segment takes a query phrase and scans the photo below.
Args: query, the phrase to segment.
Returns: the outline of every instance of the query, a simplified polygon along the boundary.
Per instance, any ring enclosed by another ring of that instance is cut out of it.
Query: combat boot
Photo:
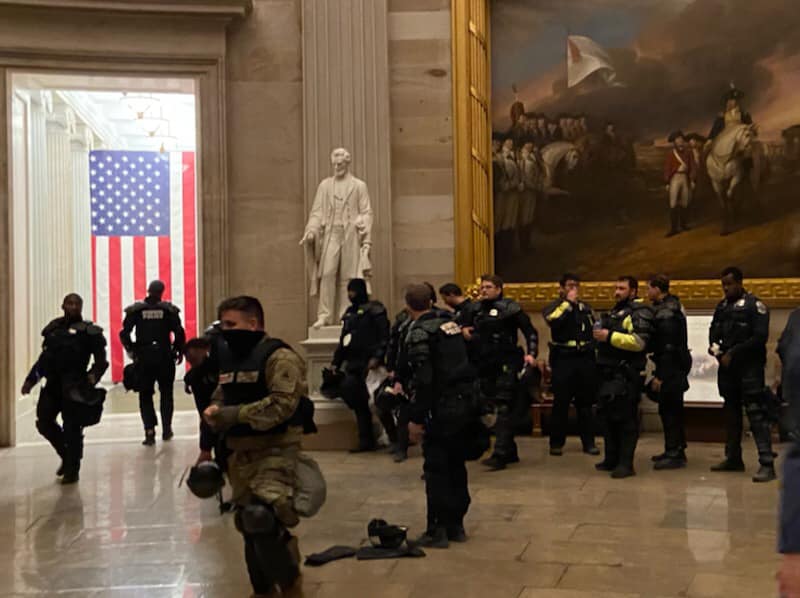
[[[604,460],[596,464],[595,465],[595,469],[599,471],[614,471],[616,466]]]
[[[467,541],[467,536],[465,531],[464,526],[459,524],[454,526],[447,526],[447,537],[449,541],[458,543],[462,543]]]
[[[686,467],[686,461],[680,458],[680,456],[668,456],[664,458],[659,460],[654,463],[654,470],[661,470],[678,469]]]
[[[665,452],[658,454],[651,457],[651,461],[655,463],[664,459],[668,458],[668,456],[666,452]]]
[[[713,466],[709,469],[714,472],[741,472],[745,471],[745,465],[741,459],[737,460],[732,460],[727,458],[716,465]]]
[[[76,471],[68,471],[64,473],[64,474],[60,482],[63,485],[68,485],[77,483],[79,480],[79,473]]]
[[[500,457],[496,455],[494,455],[482,461],[481,464],[489,468],[490,471],[498,471],[502,470],[506,468],[506,464],[505,460]]]
[[[610,477],[614,479],[621,479],[634,476],[636,475],[634,468],[622,465],[618,465],[612,472]]]
[[[761,465],[758,471],[752,478],[753,482],[758,483],[768,482],[776,479],[776,474],[775,469],[773,463],[768,465]]]
[[[449,547],[449,542],[446,528],[440,526],[433,529],[429,529],[414,541],[415,545],[423,547],[444,549]]]

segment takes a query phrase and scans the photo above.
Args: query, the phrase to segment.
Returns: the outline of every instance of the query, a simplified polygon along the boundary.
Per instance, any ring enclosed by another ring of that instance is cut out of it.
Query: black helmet
[[[138,392],[141,386],[140,381],[139,369],[135,363],[130,363],[123,368],[123,385],[126,391],[131,391]]]
[[[210,498],[216,495],[222,488],[225,484],[223,474],[219,466],[213,461],[203,461],[192,467],[187,481],[187,485],[193,494],[199,498]]]
[[[372,519],[368,525],[368,536],[371,543],[374,547],[388,548],[393,549],[399,548],[406,540],[407,536],[407,527],[400,526],[389,524],[384,520],[380,519]]]
[[[329,368],[323,368],[322,373],[322,383],[320,387],[320,392],[325,398],[334,399],[341,397],[341,384],[345,376],[343,372]]]

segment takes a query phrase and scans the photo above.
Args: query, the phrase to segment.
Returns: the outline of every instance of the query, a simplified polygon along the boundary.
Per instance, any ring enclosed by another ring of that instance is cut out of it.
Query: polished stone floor
[[[572,439],[563,458],[547,456],[546,438],[521,440],[522,463],[499,473],[484,472],[478,464],[470,464],[473,503],[466,523],[470,541],[445,551],[429,550],[427,558],[362,562],[347,559],[304,571],[305,597],[611,598],[718,597],[766,598],[775,596],[775,525],[778,484],[755,485],[748,478],[754,467],[752,441],[748,441],[748,474],[710,474],[707,467],[721,457],[721,446],[691,445],[688,470],[653,473],[647,458],[660,448],[658,436],[643,438],[637,457],[638,477],[615,482],[592,468],[595,459],[581,454]],[[220,516],[213,501],[200,501],[178,484],[185,467],[195,456],[195,443],[187,437],[149,449],[131,441],[89,443],[79,486],[62,487],[55,483],[56,460],[47,447],[30,445],[0,452],[0,596],[245,597],[249,592],[240,541],[230,515]],[[301,549],[305,554],[337,544],[356,545],[365,541],[367,520],[377,516],[419,531],[424,522],[424,499],[418,455],[397,466],[384,454],[353,455],[329,452],[316,454],[329,482],[329,501],[317,517],[300,524]]]

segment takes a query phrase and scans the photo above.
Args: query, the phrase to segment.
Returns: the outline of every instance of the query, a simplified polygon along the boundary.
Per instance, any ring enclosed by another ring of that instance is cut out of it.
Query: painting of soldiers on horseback
[[[797,277],[800,249],[800,104],[795,96],[800,94],[800,11],[789,1],[705,0],[601,0],[566,3],[551,0],[496,0],[492,5],[492,169],[496,271],[512,282],[552,281],[563,270],[574,270],[587,280],[608,280],[622,271],[646,275],[654,267],[682,280],[715,278],[720,263],[736,262],[759,278]]]

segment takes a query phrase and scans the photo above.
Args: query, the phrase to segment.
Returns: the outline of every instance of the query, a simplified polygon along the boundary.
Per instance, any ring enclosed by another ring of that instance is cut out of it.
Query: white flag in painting
[[[606,51],[598,44],[588,37],[571,35],[567,37],[567,77],[568,87],[573,87],[598,70],[608,85],[621,85],[615,81],[616,72]]]

